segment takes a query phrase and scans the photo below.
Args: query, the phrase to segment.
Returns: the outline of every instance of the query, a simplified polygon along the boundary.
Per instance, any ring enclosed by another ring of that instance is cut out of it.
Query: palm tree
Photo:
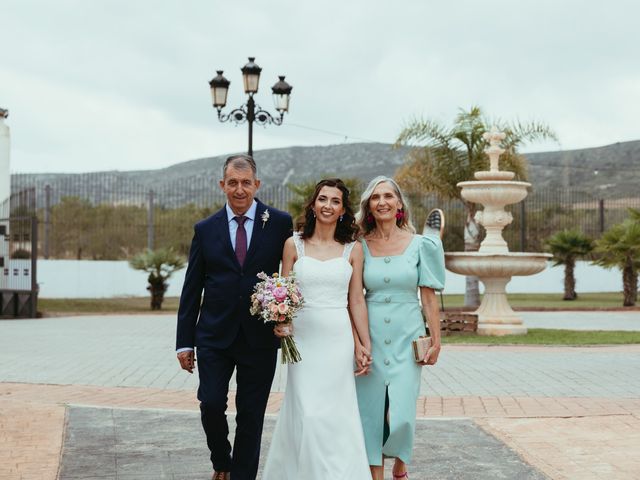
[[[630,218],[619,224],[615,225],[605,232],[597,242],[595,252],[600,255],[593,263],[608,268],[616,267],[622,270],[623,282],[623,306],[635,306],[638,295],[638,273],[640,269],[640,212],[632,209]]]
[[[148,250],[133,257],[129,262],[130,266],[135,269],[144,271],[149,273],[147,290],[149,290],[151,295],[151,310],[160,310],[164,299],[164,295],[168,287],[167,281],[172,274],[184,267],[185,263],[183,258],[170,249],[159,249],[155,250]]]
[[[564,278],[564,295],[563,300],[574,300],[578,297],[575,288],[576,281],[574,273],[576,260],[581,257],[584,257],[590,254],[594,248],[593,241],[582,232],[577,230],[564,230],[556,233],[547,239],[547,247],[549,252],[553,254],[554,265],[565,265]]]
[[[517,179],[526,180],[526,167],[525,158],[516,151],[526,142],[547,139],[557,140],[554,133],[546,124],[534,122],[524,124],[519,122],[507,123],[500,120],[491,121],[485,117],[480,107],[474,106],[467,111],[461,108],[454,122],[449,128],[433,120],[414,120],[402,130],[396,141],[396,146],[412,146],[408,160],[396,173],[396,179],[404,188],[413,193],[432,192],[448,199],[458,199],[464,204],[466,215],[464,234],[465,251],[475,251],[479,249],[480,231],[474,217],[477,210],[477,205],[462,199],[457,183],[473,179],[474,172],[488,169],[489,164],[488,157],[483,150],[489,145],[482,135],[494,126],[507,135],[502,144],[506,151],[500,158],[502,169],[514,171]],[[479,305],[478,277],[466,277],[465,306],[474,307]]]

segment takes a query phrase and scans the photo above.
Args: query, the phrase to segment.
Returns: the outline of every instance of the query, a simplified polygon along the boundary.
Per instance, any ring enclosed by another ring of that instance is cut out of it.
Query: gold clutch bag
[[[422,362],[426,353],[431,346],[431,336],[420,336],[419,338],[412,341],[412,345],[414,354],[414,358],[417,363]]]

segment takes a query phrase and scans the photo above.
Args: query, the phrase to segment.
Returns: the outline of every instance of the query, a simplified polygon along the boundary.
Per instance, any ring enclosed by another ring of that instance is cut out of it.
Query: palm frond
[[[434,121],[428,120],[415,119],[402,129],[394,144],[395,149],[401,146],[414,146],[418,145],[425,146],[441,146],[448,145],[449,141],[449,135],[446,128]]]
[[[524,123],[519,120],[514,121],[516,122],[508,123],[501,122],[496,126],[507,135],[503,143],[506,149],[516,148],[526,143],[544,140],[552,140],[557,142],[558,138],[555,132],[547,125],[541,122],[535,122],[535,121]]]

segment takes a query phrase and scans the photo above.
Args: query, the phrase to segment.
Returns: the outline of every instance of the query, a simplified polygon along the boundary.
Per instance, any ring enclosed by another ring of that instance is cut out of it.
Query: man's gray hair
[[[227,167],[232,166],[239,169],[251,169],[255,177],[257,174],[257,169],[255,161],[251,155],[245,154],[237,154],[228,157],[224,163],[222,171],[223,175],[223,180],[226,176]]]

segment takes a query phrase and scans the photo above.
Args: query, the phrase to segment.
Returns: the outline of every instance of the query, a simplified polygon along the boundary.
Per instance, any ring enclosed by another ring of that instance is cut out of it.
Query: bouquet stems
[[[281,360],[282,364],[293,363],[298,363],[301,359],[300,353],[297,349],[293,336],[289,336],[281,338]]]

